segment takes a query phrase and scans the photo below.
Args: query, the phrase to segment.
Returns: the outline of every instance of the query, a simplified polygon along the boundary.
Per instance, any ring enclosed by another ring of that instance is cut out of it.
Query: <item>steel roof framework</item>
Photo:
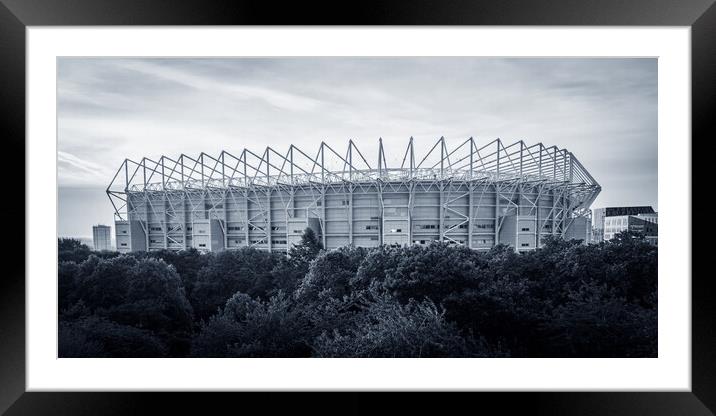
[[[536,188],[537,196],[527,204],[536,213],[540,196],[549,193],[558,196],[549,214],[556,222],[551,231],[564,233],[574,217],[590,217],[589,207],[602,188],[572,153],[554,146],[547,147],[540,143],[529,146],[522,140],[507,145],[499,138],[480,146],[472,136],[450,151],[444,137],[439,138],[422,158],[415,157],[414,140],[410,137],[399,168],[388,166],[382,140],[378,141],[377,162],[372,165],[351,139],[344,154],[322,141],[314,157],[291,144],[284,154],[268,146],[260,155],[246,148],[237,156],[223,150],[217,157],[202,153],[196,158],[183,154],[174,159],[165,155],[156,160],[145,157],[138,162],[125,158],[106,190],[118,220],[125,220],[137,210],[128,202],[128,194],[143,194],[146,203],[154,213],[164,215],[167,220],[162,226],[167,243],[175,241],[172,236],[187,233],[172,220],[193,215],[206,200],[213,214],[218,213],[226,201],[241,196],[269,213],[272,192],[277,191],[288,218],[292,216],[291,204],[295,190],[309,191],[314,202],[307,208],[325,226],[326,217],[324,201],[327,189],[347,194],[374,192],[377,185],[379,195],[386,192],[408,192],[410,213],[414,209],[415,192],[438,189],[441,195],[440,240],[458,243],[453,237],[459,227],[476,221],[473,200],[479,207],[482,196],[476,190],[484,190],[486,184],[494,185],[499,199],[508,201],[502,209],[520,211],[520,198]],[[249,229],[265,231],[265,237],[251,245],[266,244],[271,249],[270,227],[254,218],[247,217],[246,241]],[[450,202],[466,196],[470,198],[470,213],[466,215],[450,208]],[[461,223],[443,227],[446,212],[460,217]],[[503,224],[496,220],[495,235]],[[379,200],[381,213],[384,209],[382,196]],[[147,234],[148,221],[141,223]],[[221,225],[226,236],[226,220]],[[473,226],[469,230],[471,245]],[[353,224],[348,213],[349,227]]]

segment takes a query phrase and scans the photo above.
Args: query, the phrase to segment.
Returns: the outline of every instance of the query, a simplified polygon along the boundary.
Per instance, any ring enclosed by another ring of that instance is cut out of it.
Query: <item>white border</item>
[[[691,390],[690,363],[690,156],[690,28],[530,28],[524,27],[398,28],[28,28],[27,34],[27,273],[27,390],[170,390],[355,389],[566,390]],[[47,207],[56,206],[55,65],[58,56],[324,56],[344,56],[643,56],[658,57],[659,101],[658,115],[660,240],[659,289],[659,359],[56,359],[56,217],[47,214]]]

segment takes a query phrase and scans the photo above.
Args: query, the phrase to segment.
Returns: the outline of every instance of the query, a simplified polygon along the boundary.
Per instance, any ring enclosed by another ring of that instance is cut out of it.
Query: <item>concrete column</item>
[[[498,245],[500,241],[499,236],[499,228],[500,206],[500,197],[499,184],[495,183],[493,186],[495,190],[495,224],[494,231],[495,235],[494,240],[494,245]]]
[[[248,199],[249,191],[250,190],[246,189],[244,197],[245,217],[244,227],[245,233],[245,239],[246,237],[245,246],[249,247],[250,243],[249,218],[249,201]]]
[[[347,208],[348,212],[348,227],[349,237],[348,241],[350,246],[354,246],[353,230],[354,226],[353,219],[353,184],[349,185],[348,204]]]
[[[182,215],[183,227],[182,225],[183,235],[183,241],[185,249],[192,248],[188,244],[187,238],[188,236],[188,232],[187,227],[191,225],[191,218],[187,218],[187,212],[186,201],[187,199],[185,191],[182,191],[182,197],[181,201]]]
[[[378,198],[380,213],[379,245],[384,245],[384,231],[385,227],[384,204],[382,192],[382,185],[379,183],[376,185],[377,189]]]
[[[321,193],[322,221],[322,242],[324,249],[327,249],[327,242],[326,231],[327,227],[326,218],[326,200],[325,202],[326,188],[323,184]]]
[[[535,213],[535,241],[536,247],[540,247],[541,239],[541,232],[542,226],[540,222],[540,203],[543,185],[539,185],[536,198],[535,204],[536,208]]]
[[[272,229],[271,204],[271,191],[270,186],[267,190],[267,206],[265,215],[266,221],[266,226],[267,242],[268,252],[272,252],[272,238],[273,234]]]
[[[439,187],[439,241],[442,242],[444,241],[444,211],[445,213],[444,204],[444,183],[442,179],[441,179]]]
[[[408,244],[413,244],[413,229],[412,212],[412,208],[414,204],[415,193],[415,189],[414,184],[411,179],[408,185],[408,189],[409,193],[408,198]]]
[[[469,181],[468,186],[468,243],[468,247],[473,249],[473,218],[474,214],[473,205],[473,183]]]
[[[167,204],[167,198],[165,193],[163,191],[162,195],[163,207],[163,222],[162,226],[164,238],[164,249],[168,249],[168,232],[169,224],[168,226]]]
[[[520,243],[519,241],[520,229],[519,220],[520,214],[520,210],[522,203],[521,198],[520,185],[516,185],[517,193],[517,201],[515,215],[515,246],[514,248],[515,252],[519,252]]]
[[[224,213],[223,217],[224,225],[223,223],[224,237],[224,250],[228,250],[228,208],[227,201],[228,201],[227,197],[228,189],[223,190],[223,195],[222,204]]]

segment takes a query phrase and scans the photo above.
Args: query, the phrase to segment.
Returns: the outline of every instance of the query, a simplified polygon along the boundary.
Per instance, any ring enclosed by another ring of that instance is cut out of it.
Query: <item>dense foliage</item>
[[[549,239],[542,249],[518,254],[505,245],[483,252],[442,244],[404,247],[384,246],[373,249],[347,247],[324,251],[312,230],[307,229],[300,244],[293,247],[288,256],[251,249],[203,254],[195,250],[126,254],[93,251],[75,240],[59,240],[59,353],[61,357],[514,357],[657,357],[657,249],[637,235],[624,233],[608,243],[583,245],[576,241]]]

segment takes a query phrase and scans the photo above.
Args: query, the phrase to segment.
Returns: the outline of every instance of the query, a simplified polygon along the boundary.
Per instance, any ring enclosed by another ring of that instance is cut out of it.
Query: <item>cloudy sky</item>
[[[58,59],[58,133],[59,231],[60,236],[91,237],[91,224],[112,222],[112,206],[103,192],[125,157],[136,160],[146,157],[211,154],[226,150],[237,155],[245,147],[258,152],[268,145],[283,151],[292,143],[314,154],[321,140],[344,151],[349,138],[354,140],[365,155],[376,159],[378,136],[383,138],[390,163],[400,163],[409,136],[415,137],[416,154],[428,150],[441,135],[454,147],[471,136],[484,144],[498,137],[508,142],[523,140],[529,145],[539,142],[571,150],[602,186],[602,192],[593,207],[620,205],[657,205],[657,59],[580,59],[576,58],[506,59],[462,57],[446,58],[325,58],[152,59],[66,58]]]

